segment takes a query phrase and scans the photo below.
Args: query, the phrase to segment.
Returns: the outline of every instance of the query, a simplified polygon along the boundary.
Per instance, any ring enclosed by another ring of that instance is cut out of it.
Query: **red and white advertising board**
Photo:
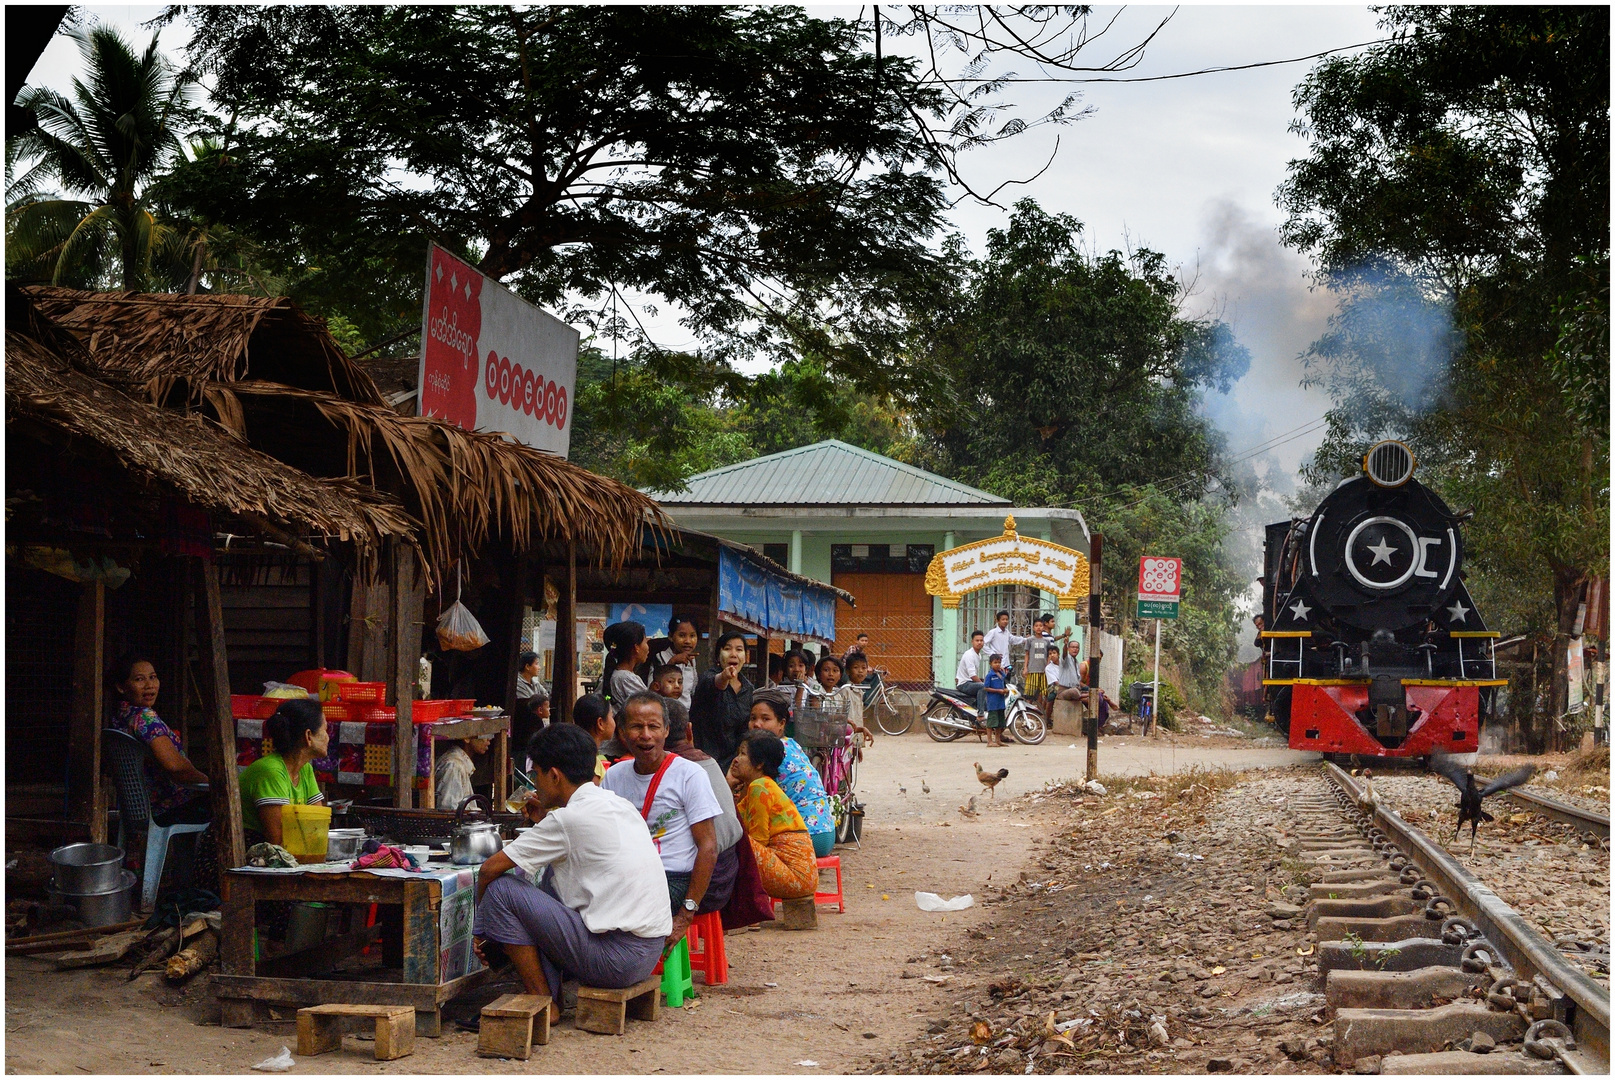
[[[571,412],[580,335],[577,330],[520,297],[434,244],[429,249],[423,318],[422,355],[419,375],[420,413],[448,420],[469,430],[505,432],[521,443],[565,457],[569,452]]]

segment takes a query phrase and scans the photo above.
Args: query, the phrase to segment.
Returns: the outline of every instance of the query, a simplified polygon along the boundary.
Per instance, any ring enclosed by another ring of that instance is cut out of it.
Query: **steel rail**
[[[1599,1059],[1607,1073],[1610,1054],[1611,999],[1608,991],[1566,960],[1559,951],[1442,846],[1385,806],[1376,804],[1372,820],[1448,899],[1495,945],[1523,981],[1539,975],[1572,1003],[1564,1020],[1573,1032],[1580,1052]],[[1325,772],[1355,803],[1362,792],[1352,777],[1333,763],[1325,763]]]
[[[1521,808],[1540,814],[1553,820],[1572,825],[1580,831],[1605,839],[1610,838],[1610,824],[1608,815],[1604,815],[1536,793],[1516,788],[1502,792],[1503,796]]]

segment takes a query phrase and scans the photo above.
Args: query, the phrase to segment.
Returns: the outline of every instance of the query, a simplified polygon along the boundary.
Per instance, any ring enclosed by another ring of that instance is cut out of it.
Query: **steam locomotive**
[[[1498,685],[1492,649],[1497,633],[1487,628],[1464,583],[1462,518],[1413,476],[1416,458],[1405,444],[1390,439],[1373,445],[1363,458],[1361,475],[1344,479],[1308,517],[1266,526],[1261,639],[1268,718],[1288,737],[1291,748],[1370,758],[1421,758],[1436,753],[1470,755],[1478,751],[1479,717]]]

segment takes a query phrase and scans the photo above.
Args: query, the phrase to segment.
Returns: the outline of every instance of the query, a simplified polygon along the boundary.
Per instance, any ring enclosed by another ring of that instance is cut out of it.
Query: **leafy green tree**
[[[38,126],[16,133],[6,144],[7,216],[6,240],[7,276],[79,287],[150,288],[153,284],[154,258],[160,266],[176,236],[154,213],[148,199],[149,183],[182,154],[178,131],[191,114],[187,106],[190,75],[177,70],[158,52],[156,34],[140,54],[112,27],[69,30],[85,62],[84,76],[75,79],[71,98],[45,88],[25,87],[16,103],[34,116]]]
[[[427,238],[473,256],[480,269],[547,306],[628,286],[681,307],[691,330],[735,354],[793,355],[806,340],[825,350],[824,362],[872,383],[897,369],[879,362],[903,327],[889,316],[904,288],[936,263],[926,244],[946,206],[933,147],[914,127],[913,115],[946,111],[942,92],[917,83],[912,61],[884,56],[879,74],[856,21],[812,18],[797,8],[684,6],[456,7],[310,5],[189,7],[192,61],[213,76],[218,136],[234,165],[181,171],[173,187],[211,220],[227,222],[255,235],[287,270],[314,266],[301,285],[354,312],[387,309],[386,296],[417,297]]]
[[[881,398],[859,390],[847,380],[830,374],[820,362],[810,360],[789,360],[750,381],[736,407],[736,420],[745,430],[758,455],[772,453],[833,438],[886,455],[903,436],[904,415]]]
[[[1318,257],[1324,283],[1342,288],[1345,299],[1328,335],[1311,349],[1312,379],[1334,395],[1330,437],[1315,461],[1313,480],[1338,476],[1372,439],[1389,434],[1409,437],[1423,461],[1423,475],[1457,505],[1476,511],[1467,534],[1477,597],[1529,584],[1553,615],[1554,715],[1566,706],[1565,653],[1587,575],[1609,573],[1608,319],[1609,25],[1606,11],[1569,7],[1393,7],[1383,14],[1391,42],[1319,65],[1295,92],[1309,155],[1293,163],[1278,200],[1290,216],[1282,232],[1287,242]],[[1545,724],[1529,735],[1540,744]]]

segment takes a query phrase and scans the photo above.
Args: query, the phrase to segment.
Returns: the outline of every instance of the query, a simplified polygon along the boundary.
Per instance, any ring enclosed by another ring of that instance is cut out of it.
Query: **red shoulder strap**
[[[651,780],[642,808],[642,818],[648,821],[648,817],[654,799],[664,775],[671,765],[676,755],[667,751],[661,764]]]

